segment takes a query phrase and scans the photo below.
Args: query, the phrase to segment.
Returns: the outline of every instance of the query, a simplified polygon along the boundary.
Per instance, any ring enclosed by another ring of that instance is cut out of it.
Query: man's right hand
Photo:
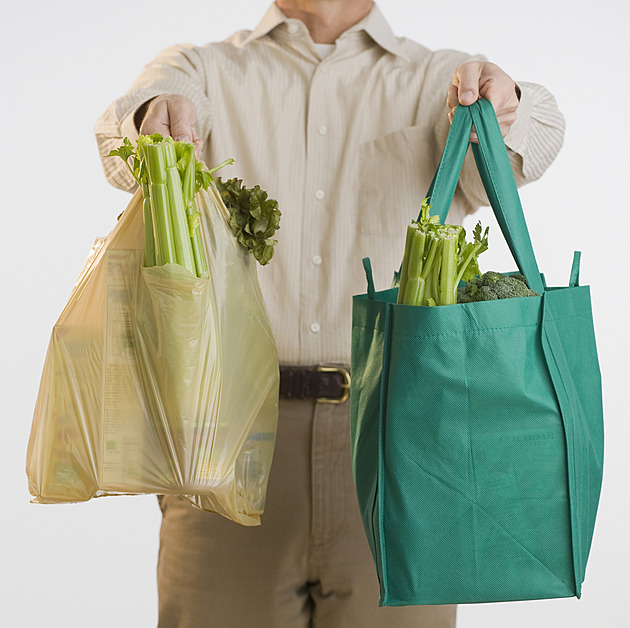
[[[139,130],[141,135],[149,135],[155,133],[159,133],[164,136],[170,136],[177,141],[183,141],[196,144],[196,155],[200,156],[204,140],[198,138],[194,126],[197,120],[197,116],[194,104],[187,97],[177,94],[164,94],[156,97],[149,102]]]

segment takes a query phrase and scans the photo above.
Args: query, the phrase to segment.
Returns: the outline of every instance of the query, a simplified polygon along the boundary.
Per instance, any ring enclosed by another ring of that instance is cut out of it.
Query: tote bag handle
[[[468,147],[470,134],[473,123],[479,140],[479,144],[472,144],[473,153],[478,170],[498,223],[520,272],[524,275],[530,288],[542,294],[544,287],[537,264],[508,155],[493,106],[487,99],[481,99],[469,106],[458,106],[455,112],[441,160],[428,193],[432,207],[431,214],[438,214],[443,225],[448,213]]]

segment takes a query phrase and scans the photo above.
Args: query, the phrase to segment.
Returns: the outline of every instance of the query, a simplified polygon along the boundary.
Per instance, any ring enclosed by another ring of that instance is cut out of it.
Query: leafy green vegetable
[[[465,303],[500,299],[535,296],[541,296],[537,292],[530,289],[527,284],[525,277],[520,274],[506,275],[493,271],[489,271],[480,276],[471,278],[464,286],[458,289],[458,303]]]
[[[473,242],[466,242],[466,233],[463,227],[452,225],[440,225],[438,216],[431,216],[428,199],[424,199],[421,208],[420,219],[408,226],[398,296],[398,303],[410,305],[447,305],[457,303],[457,288],[460,282],[468,280],[479,273],[478,256],[488,248],[488,228],[483,232],[479,222],[473,230]]]
[[[108,156],[116,156],[122,158],[142,190],[144,199],[143,214],[145,229],[145,267],[170,263],[177,263],[199,278],[209,272],[199,225],[199,215],[193,198],[201,188],[207,189],[214,180],[211,173],[234,161],[230,159],[211,170],[206,170],[204,164],[196,160],[194,145],[174,140],[156,133],[148,136],[139,136],[136,150],[128,138],[124,138],[123,143],[119,148],[110,152]]]
[[[214,182],[224,203],[230,213],[229,223],[239,243],[250,251],[261,265],[266,265],[272,258],[277,240],[271,239],[279,227],[281,214],[276,200],[268,198],[268,194],[257,185],[253,188],[249,189],[244,186],[242,180],[235,178],[223,182],[219,176]]]

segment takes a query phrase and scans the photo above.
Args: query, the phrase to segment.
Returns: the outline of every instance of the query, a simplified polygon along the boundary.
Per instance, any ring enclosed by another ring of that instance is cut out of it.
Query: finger
[[[497,117],[501,131],[503,137],[505,137],[516,120],[516,113],[509,112],[504,114]]]
[[[148,109],[139,131],[141,135],[150,135],[154,133],[159,133],[164,136],[170,136],[170,130],[168,108],[165,101],[157,99],[151,103]]]
[[[459,103],[458,96],[458,91],[457,87],[453,84],[448,86],[447,101],[447,105],[450,110],[454,110]]]
[[[456,70],[453,78],[453,82],[458,91],[458,102],[463,105],[470,105],[478,99],[479,95],[479,81],[482,71],[483,64],[479,62],[468,62],[459,66]]]
[[[171,134],[174,140],[192,143],[194,130],[193,126],[196,121],[196,116],[194,108],[190,102],[179,99],[168,102],[168,108],[171,131]]]
[[[192,130],[193,136],[193,143],[195,146],[195,153],[197,160],[201,160],[202,156],[203,146],[203,140],[198,137],[194,128],[194,126]]]
[[[509,127],[515,122],[517,117],[516,112],[509,111],[501,114],[497,116],[498,121],[500,126],[505,126]]]
[[[519,105],[519,101],[515,89],[515,84],[510,77],[499,69],[498,71],[482,77],[480,88],[480,96],[489,100],[493,106],[498,117],[504,113],[515,113]]]
[[[203,155],[203,142],[201,139],[197,139],[193,141],[193,142],[195,146],[195,154],[198,161],[202,161]]]

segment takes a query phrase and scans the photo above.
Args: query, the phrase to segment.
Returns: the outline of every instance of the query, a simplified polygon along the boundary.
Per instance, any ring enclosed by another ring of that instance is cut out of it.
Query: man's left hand
[[[479,98],[486,98],[493,104],[503,137],[505,137],[516,118],[516,113],[519,103],[516,84],[511,77],[495,64],[488,62],[471,61],[460,65],[455,71],[453,78],[453,83],[448,90],[447,104],[450,110],[448,119],[452,122],[454,111],[458,104],[470,105]],[[474,132],[471,136],[471,141],[478,141]]]

